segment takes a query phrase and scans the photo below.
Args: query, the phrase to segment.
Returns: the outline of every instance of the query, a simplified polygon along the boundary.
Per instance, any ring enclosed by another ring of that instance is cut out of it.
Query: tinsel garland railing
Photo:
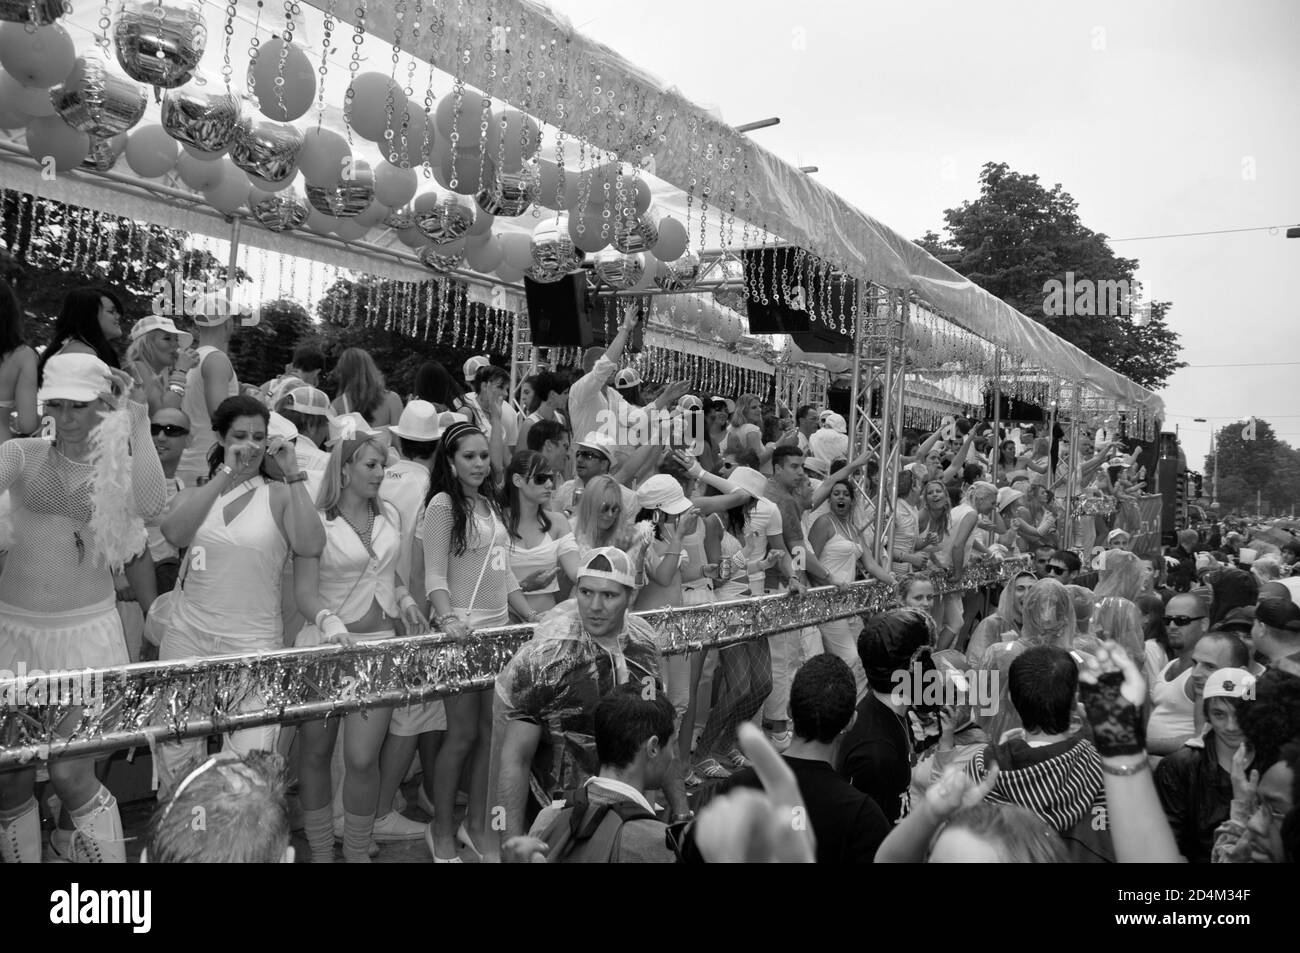
[[[0,772],[51,760],[100,754],[126,748],[276,723],[290,724],[377,707],[392,707],[487,688],[518,648],[532,636],[530,625],[483,630],[463,645],[440,634],[391,639],[347,648],[336,645],[180,661],[146,663],[64,674],[26,673],[0,683]],[[802,595],[774,595],[693,607],[656,610],[640,614],[657,629],[664,654],[678,654],[729,645],[842,618],[882,611],[894,599],[894,588],[875,581],[812,590]],[[960,580],[950,581],[940,573],[931,575],[937,594],[1003,583],[1029,564],[1027,557],[973,564]]]

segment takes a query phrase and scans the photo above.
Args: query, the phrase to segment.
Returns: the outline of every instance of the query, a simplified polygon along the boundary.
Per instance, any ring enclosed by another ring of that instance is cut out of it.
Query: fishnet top
[[[105,563],[96,557],[96,544],[88,526],[91,516],[91,465],[70,461],[44,439],[20,438],[0,444],[0,493],[11,490],[14,543],[0,575],[0,600],[28,611],[62,612],[88,607],[115,595],[112,577]],[[131,404],[132,491],[139,515],[146,520],[159,514],[166,504],[166,481],[158,458],[152,447],[147,414],[143,405]]]
[[[467,548],[465,554],[458,555],[451,553],[451,539],[454,517],[452,499],[445,493],[439,493],[431,501],[425,512],[420,534],[425,554],[426,575],[425,582],[428,592],[441,591],[447,592],[452,609],[471,611],[504,611],[509,593],[520,588],[509,562],[509,539],[504,526],[495,516],[486,517],[476,513],[467,529]]]

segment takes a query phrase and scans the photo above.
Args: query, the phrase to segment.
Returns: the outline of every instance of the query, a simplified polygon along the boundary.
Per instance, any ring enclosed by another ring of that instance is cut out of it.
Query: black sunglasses
[[[1207,618],[1204,616],[1198,616],[1194,617],[1182,615],[1176,616],[1164,616],[1163,621],[1166,626],[1172,625],[1180,628],[1185,627],[1195,621]]]
[[[1068,570],[1063,566],[1048,564],[1046,568],[1049,573],[1056,575],[1064,575]]]
[[[151,436],[157,436],[161,433],[168,437],[176,437],[188,435],[191,431],[178,425],[160,424],[151,424]]]
[[[536,471],[531,476],[531,482],[537,486],[542,486],[552,482],[554,477],[553,471]]]
[[[580,450],[575,453],[575,459],[599,460],[603,460],[607,459],[604,455],[596,452],[584,450]]]

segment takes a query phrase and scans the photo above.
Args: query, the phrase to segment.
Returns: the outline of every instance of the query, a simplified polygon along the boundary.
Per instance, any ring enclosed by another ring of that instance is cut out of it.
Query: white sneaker
[[[417,840],[424,837],[427,824],[411,820],[394,810],[386,815],[375,819],[372,836],[377,843],[384,843],[402,841]]]

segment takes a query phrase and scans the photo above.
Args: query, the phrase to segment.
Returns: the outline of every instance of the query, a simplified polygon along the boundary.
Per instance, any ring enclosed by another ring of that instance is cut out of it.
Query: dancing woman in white
[[[160,524],[164,536],[174,547],[188,550],[160,651],[160,661],[283,649],[281,600],[282,570],[288,555],[320,557],[326,535],[306,487],[306,474],[299,470],[294,445],[280,438],[268,438],[269,411],[258,400],[243,395],[223,399],[211,419],[218,442],[209,450],[209,480],[200,487],[180,491]],[[160,780],[169,788],[173,771],[203,753],[203,738],[159,745]],[[235,731],[226,741],[226,747],[241,752],[276,749],[277,725]]]
[[[401,517],[394,505],[381,501],[378,494],[385,475],[386,447],[376,433],[358,432],[350,438],[335,438],[317,501],[327,539],[321,556],[302,555],[294,560],[294,587],[300,612],[315,623],[305,626],[295,643],[300,647],[328,641],[346,644],[394,637],[399,613],[406,635],[423,634],[428,626],[397,571],[402,539]],[[392,708],[377,708],[344,717],[344,860],[367,863],[380,785],[379,756],[389,725]],[[334,838],[330,765],[340,722],[337,718],[305,723],[301,726],[300,800],[313,863],[332,863]]]
[[[58,671],[119,666],[129,662],[111,574],[145,544],[142,518],[156,517],[166,503],[163,471],[152,443],[145,405],[119,396],[130,391],[131,379],[88,353],[70,353],[51,357],[45,365],[38,397],[57,431],[54,440],[19,438],[0,444],[0,493],[11,490],[15,536],[12,549],[0,575],[0,670]],[[117,802],[94,774],[94,759],[49,761],[50,779],[75,828],[69,844],[71,860],[88,862],[125,862],[125,848]],[[14,772],[0,772],[0,857],[6,862],[41,862],[40,822],[34,792],[35,767]],[[71,711],[65,725],[72,730],[79,721],[79,709]]]

